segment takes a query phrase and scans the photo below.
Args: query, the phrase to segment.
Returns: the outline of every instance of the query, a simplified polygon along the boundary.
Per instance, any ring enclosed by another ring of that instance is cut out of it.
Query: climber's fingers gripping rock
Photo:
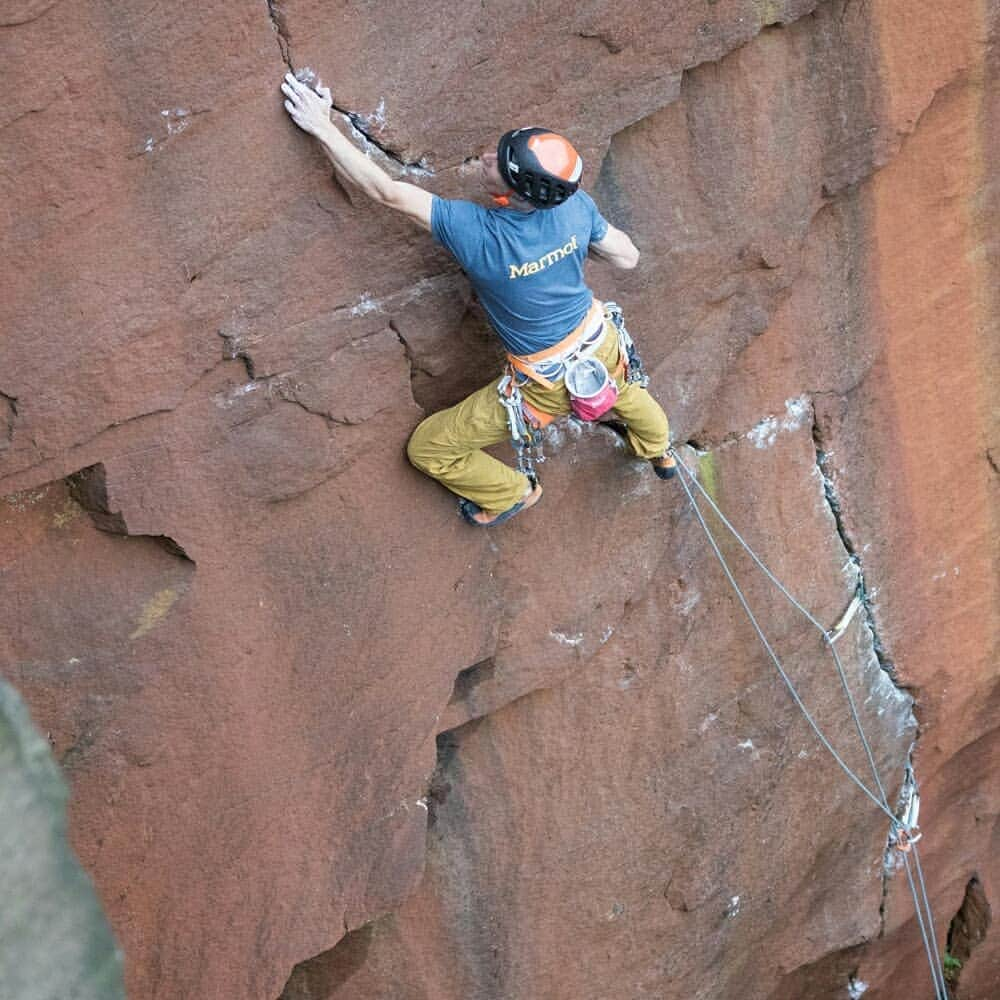
[[[332,101],[329,88],[322,86],[322,82],[317,78],[314,85],[302,82],[289,72],[285,76],[280,88],[285,96],[284,107],[296,124],[305,131],[315,136],[320,135],[321,131],[329,126]]]

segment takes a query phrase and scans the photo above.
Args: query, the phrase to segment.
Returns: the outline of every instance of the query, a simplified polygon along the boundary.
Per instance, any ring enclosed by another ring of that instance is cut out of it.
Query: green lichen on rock
[[[717,492],[718,488],[715,457],[711,451],[698,452],[698,478],[705,490],[713,500],[718,500]]]
[[[45,740],[35,731],[23,702],[12,688],[0,681],[0,834],[0,882],[3,886],[3,904],[0,908],[0,1000],[124,1000],[122,958],[89,879],[70,850],[66,835],[67,788]]]

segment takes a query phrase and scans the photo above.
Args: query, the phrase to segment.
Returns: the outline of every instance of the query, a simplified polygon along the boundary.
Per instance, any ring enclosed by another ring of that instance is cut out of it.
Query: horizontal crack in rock
[[[18,11],[15,3],[15,10],[4,14],[0,14],[0,28],[7,27],[15,27],[30,23],[42,17],[59,4],[62,0],[50,0],[50,2],[38,5],[28,2],[26,10]]]

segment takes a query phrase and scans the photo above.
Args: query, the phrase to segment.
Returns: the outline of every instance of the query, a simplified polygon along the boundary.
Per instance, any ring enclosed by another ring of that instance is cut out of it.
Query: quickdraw
[[[506,410],[511,442],[516,454],[518,471],[527,476],[534,488],[538,483],[538,477],[534,463],[544,463],[545,459],[540,431],[542,426],[542,421],[526,414],[526,404],[513,376],[508,374],[502,377],[498,385],[498,393],[501,403]]]
[[[891,846],[905,854],[909,853],[913,845],[921,839],[922,834],[919,827],[920,797],[912,767],[907,766],[902,795],[905,803],[902,809],[902,815],[891,825],[889,841]]]

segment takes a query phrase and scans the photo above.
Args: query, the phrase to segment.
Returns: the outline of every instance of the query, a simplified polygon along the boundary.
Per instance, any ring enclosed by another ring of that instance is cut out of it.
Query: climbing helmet
[[[538,208],[552,208],[568,199],[578,189],[583,167],[582,157],[565,137],[541,127],[529,127],[508,131],[500,138],[497,152],[499,173],[511,189]]]

